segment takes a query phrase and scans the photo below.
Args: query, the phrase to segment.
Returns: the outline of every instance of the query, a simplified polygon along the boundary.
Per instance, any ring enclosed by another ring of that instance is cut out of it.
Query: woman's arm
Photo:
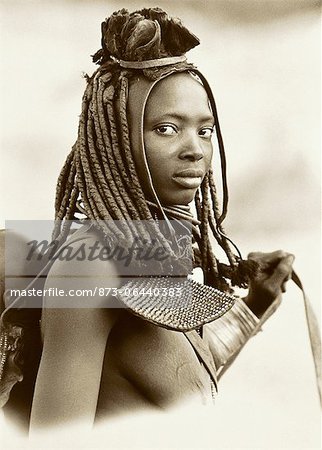
[[[113,323],[110,310],[93,309],[53,309],[46,312],[46,331],[44,339],[44,346],[37,378],[31,416],[31,431],[39,427],[64,424],[68,422],[80,419],[89,427],[93,424],[98,396],[102,366],[107,338]]]
[[[45,287],[44,308],[42,321],[43,337],[43,351],[36,383],[31,415],[31,432],[37,431],[41,427],[68,424],[72,421],[82,421],[82,429],[91,427],[94,420],[100,384],[102,366],[108,334],[112,328],[117,316],[117,310],[106,307],[108,298],[98,294],[94,295],[95,288],[118,288],[119,279],[113,263],[99,260],[89,261],[86,257],[85,260],[59,261],[55,262],[48,276]],[[68,295],[70,289],[74,290],[87,289],[87,294],[82,296]],[[55,296],[51,295],[55,288],[65,292],[65,296]],[[75,250],[82,243],[78,243],[73,245]],[[86,249],[90,243],[86,241]]]
[[[224,316],[205,326],[204,336],[208,343],[216,365],[219,377],[223,374],[232,363],[251,336],[257,333],[265,322],[276,310],[281,302],[281,295],[285,290],[286,282],[290,279],[292,271],[292,264],[294,260],[294,256],[281,251],[269,253],[250,253],[249,258],[259,262],[261,270],[260,274],[250,285],[248,296],[243,299],[238,299],[233,307]]]

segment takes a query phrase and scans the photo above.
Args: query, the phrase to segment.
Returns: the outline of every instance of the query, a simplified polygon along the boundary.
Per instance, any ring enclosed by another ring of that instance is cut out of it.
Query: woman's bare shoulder
[[[106,268],[116,267],[115,266],[107,251],[107,245],[100,234],[94,229],[90,227],[82,227],[69,236],[65,243],[55,252],[53,268],[56,271],[62,267],[65,269],[69,268],[68,272],[71,272],[75,268],[78,270],[86,271],[87,274],[89,270],[96,270],[100,268],[106,275]]]
[[[62,302],[66,302],[65,307],[106,307],[105,302],[112,292],[111,289],[117,289],[120,285],[120,279],[116,265],[106,254],[106,245],[96,232],[77,232],[71,236],[61,248],[59,252],[55,254],[53,263],[48,274],[45,285],[44,294],[45,305],[53,307],[51,296],[54,290],[56,294],[55,300],[58,307],[63,307]],[[59,298],[60,292],[62,299]]]
[[[101,341],[103,349],[109,332],[112,328],[118,315],[118,311],[116,303],[116,297],[112,297],[113,290],[119,287],[120,281],[115,264],[111,261],[100,257],[100,253],[104,247],[104,243],[95,232],[84,232],[80,230],[72,235],[62,247],[62,253],[55,260],[47,276],[44,288],[43,300],[42,329],[45,353],[52,354],[52,349],[64,348],[64,357],[72,355],[77,346],[85,347],[85,340],[91,349]]]

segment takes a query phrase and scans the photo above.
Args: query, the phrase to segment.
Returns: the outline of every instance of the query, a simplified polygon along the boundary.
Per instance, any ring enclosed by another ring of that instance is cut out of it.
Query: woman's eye
[[[203,138],[211,138],[212,134],[213,134],[214,130],[213,128],[208,127],[206,128],[202,128],[199,132],[198,134]]]
[[[155,130],[156,132],[161,135],[171,136],[177,133],[177,131],[175,127],[171,125],[162,125],[155,128]]]

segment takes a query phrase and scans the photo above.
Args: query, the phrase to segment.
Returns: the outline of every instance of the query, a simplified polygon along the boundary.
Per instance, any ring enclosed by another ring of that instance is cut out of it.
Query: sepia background
[[[125,7],[131,10],[147,6],[160,6],[172,15],[179,16],[187,27],[200,38],[202,44],[187,55],[207,76],[215,95],[227,154],[230,203],[225,228],[244,253],[255,250],[271,251],[281,248],[296,254],[295,268],[302,280],[316,312],[320,316],[320,65],[320,2],[313,0],[246,0],[124,1],[47,0],[31,1],[1,0],[1,114],[0,127],[1,149],[1,227],[5,226],[4,219],[52,219],[56,178],[76,137],[81,98],[85,83],[81,72],[91,73],[95,69],[90,57],[100,46],[100,23],[115,10]],[[280,309],[259,335],[250,342],[221,381],[216,407],[208,412],[200,432],[200,420],[182,417],[182,430],[183,448],[191,447],[238,448],[320,448],[319,408],[301,295],[296,287],[290,286]],[[147,429],[128,417],[128,433],[122,433],[122,441],[118,440],[120,426],[109,432],[111,447],[158,447],[158,443],[141,430]],[[180,428],[169,427],[160,448],[180,448],[169,436],[175,436]],[[215,159],[216,176],[221,179]]]

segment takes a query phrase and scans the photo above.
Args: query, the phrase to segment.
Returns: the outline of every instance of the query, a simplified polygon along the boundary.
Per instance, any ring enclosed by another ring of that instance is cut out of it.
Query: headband
[[[183,62],[186,62],[187,59],[185,55],[169,57],[142,61],[133,61],[117,60],[117,59],[113,57],[114,60],[118,62],[120,66],[124,68],[135,69],[148,69],[150,68],[166,66],[176,64]]]

